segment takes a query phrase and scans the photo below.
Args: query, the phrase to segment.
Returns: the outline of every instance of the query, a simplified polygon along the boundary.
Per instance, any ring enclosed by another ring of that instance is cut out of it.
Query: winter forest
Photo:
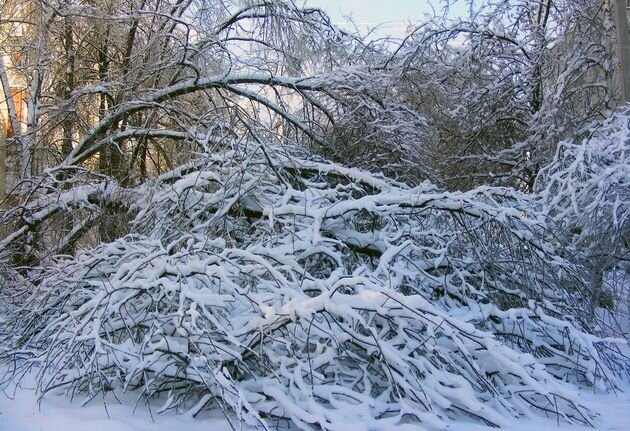
[[[40,397],[61,393],[81,404],[129,402],[154,413],[196,415],[219,410],[234,429],[357,430],[441,430],[461,421],[502,428],[521,417],[542,416],[555,422],[597,428],[598,413],[580,401],[577,390],[614,394],[630,387],[630,106],[624,103],[615,2],[596,0],[458,0],[470,5],[470,14],[453,18],[448,12],[454,1],[436,1],[433,15],[409,28],[404,39],[377,37],[335,25],[324,11],[295,0],[0,0],[0,119],[0,389],[32,377]]]

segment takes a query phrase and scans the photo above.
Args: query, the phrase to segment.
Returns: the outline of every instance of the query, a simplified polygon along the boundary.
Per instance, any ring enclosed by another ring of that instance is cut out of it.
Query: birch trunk
[[[5,193],[10,193],[17,185],[21,179],[22,167],[22,161],[20,156],[22,152],[21,126],[18,120],[17,110],[14,101],[8,76],[3,57],[0,54],[0,79],[6,103],[9,123],[13,132],[13,136],[7,136],[4,163],[5,167],[4,174],[4,187]]]

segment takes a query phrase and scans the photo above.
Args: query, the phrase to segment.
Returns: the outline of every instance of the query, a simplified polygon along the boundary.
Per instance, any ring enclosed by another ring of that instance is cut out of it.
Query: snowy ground
[[[135,410],[133,401],[123,404],[108,403],[106,412],[102,403],[94,403],[81,407],[79,402],[73,403],[62,397],[47,397],[38,405],[37,398],[33,390],[24,388],[10,394],[12,399],[0,394],[0,431],[168,431],[232,431],[229,425],[219,412],[211,416],[198,419],[181,415],[171,414],[153,415],[143,406],[138,406]]]
[[[133,402],[121,404],[108,403],[106,412],[102,403],[93,403],[83,407],[64,398],[46,397],[39,406],[34,391],[28,387],[9,392],[10,398],[0,394],[0,431],[163,431],[231,431],[230,426],[220,412],[199,418],[171,414],[151,415],[145,406],[140,406],[134,411]],[[600,413],[596,426],[596,430],[625,431],[630,430],[630,390],[616,395],[612,394],[597,395],[585,392],[581,394],[587,404]],[[585,431],[590,428],[562,424],[558,425],[555,421],[538,418],[524,418],[503,429],[514,431],[543,431],[547,430],[564,431]],[[468,423],[456,423],[449,426],[448,431],[488,431],[494,428]]]

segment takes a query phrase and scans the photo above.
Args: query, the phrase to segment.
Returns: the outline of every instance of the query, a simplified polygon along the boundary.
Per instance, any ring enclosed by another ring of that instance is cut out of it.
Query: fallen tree
[[[623,353],[623,340],[598,338],[586,271],[562,253],[555,238],[555,226],[540,209],[540,199],[505,188],[482,187],[468,192],[442,192],[427,183],[412,188],[387,178],[333,164],[284,147],[249,145],[196,160],[133,189],[86,184],[40,196],[83,212],[98,211],[95,201],[125,203],[133,217],[126,236],[78,251],[76,256],[57,255],[23,275],[6,265],[4,283],[25,286],[8,318],[1,324],[4,362],[11,365],[14,379],[36,367],[40,394],[61,390],[71,395],[85,394],[87,401],[111,392],[133,390],[148,401],[165,394],[160,412],[172,409],[194,413],[216,406],[235,414],[240,420],[265,429],[286,418],[302,429],[338,430],[358,421],[383,430],[415,425],[440,429],[450,421],[464,418],[499,427],[507,417],[536,413],[575,423],[593,425],[593,414],[581,404],[566,382],[614,390],[617,379],[628,375],[628,360]],[[4,262],[10,261],[11,249],[28,230],[3,240]],[[40,213],[41,199],[36,209],[22,208],[24,218]]]

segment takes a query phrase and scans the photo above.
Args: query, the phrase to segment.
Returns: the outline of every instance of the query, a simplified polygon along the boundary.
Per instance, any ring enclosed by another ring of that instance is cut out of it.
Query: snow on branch
[[[562,142],[558,147],[553,161],[541,173],[537,183],[537,187],[546,206],[558,219],[572,219],[581,214],[590,214],[610,220],[619,230],[627,223],[630,216],[630,179],[629,149],[630,129],[628,113],[622,111],[601,122],[596,123],[589,128],[584,137]]]
[[[628,270],[630,263],[630,139],[630,128],[627,108],[612,115],[606,120],[592,124],[578,137],[560,143],[552,162],[542,170],[537,180],[536,188],[545,212],[557,227],[556,234],[565,249],[565,254],[571,254],[573,260],[580,263],[590,270],[591,275],[590,286],[593,307],[614,310],[615,320],[627,321],[630,315],[628,299]],[[618,322],[606,331],[628,338],[628,325]],[[603,327],[610,326],[604,321],[599,322]]]
[[[443,193],[427,183],[414,188],[360,170],[341,167],[278,147],[251,146],[216,154],[162,176],[136,189],[131,233],[40,269],[37,285],[12,316],[0,325],[3,341],[12,347],[2,353],[3,360],[24,359],[13,363],[19,373],[32,366],[39,366],[38,387],[42,394],[63,389],[71,394],[85,393],[86,401],[110,391],[133,390],[148,399],[167,393],[161,411],[174,409],[195,414],[207,406],[227,407],[243,421],[266,430],[278,419],[289,419],[301,429],[338,430],[358,421],[370,428],[394,429],[414,423],[435,430],[462,418],[493,426],[506,423],[506,417],[535,413],[593,426],[593,417],[565,382],[609,388],[629,370],[617,348],[621,341],[591,336],[587,319],[576,318],[586,300],[581,271],[545,242],[547,223],[534,212],[536,200],[509,189],[485,187],[464,193]]]

